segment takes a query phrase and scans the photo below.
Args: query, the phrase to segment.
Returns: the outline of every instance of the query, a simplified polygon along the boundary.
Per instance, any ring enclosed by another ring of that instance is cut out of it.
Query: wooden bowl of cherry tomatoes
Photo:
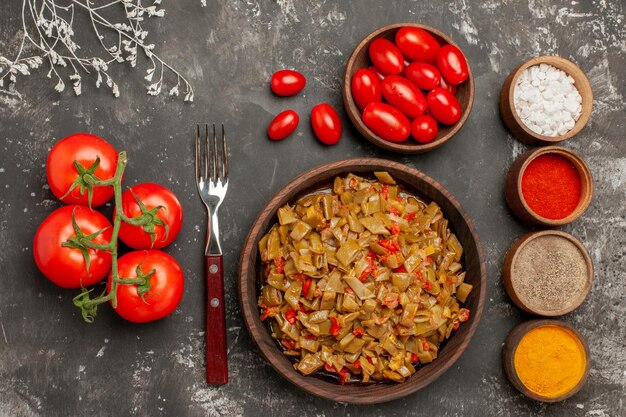
[[[448,36],[436,29],[418,23],[399,23],[383,27],[371,33],[357,45],[346,64],[343,82],[343,100],[348,115],[359,132],[368,140],[381,148],[405,154],[426,152],[441,146],[455,135],[465,123],[471,110],[474,98],[474,82],[472,73],[466,58],[456,43]]]

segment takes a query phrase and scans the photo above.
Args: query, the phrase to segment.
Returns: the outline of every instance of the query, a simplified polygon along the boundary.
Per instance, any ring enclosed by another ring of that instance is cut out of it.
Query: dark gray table
[[[22,82],[23,101],[0,94],[0,416],[101,416],[120,415],[173,416],[260,416],[547,415],[599,417],[625,415],[626,355],[625,249],[626,145],[624,139],[626,46],[623,1],[590,2],[528,1],[441,2],[385,1],[213,1],[203,10],[195,0],[165,2],[167,17],[147,25],[164,57],[188,75],[196,90],[196,101],[190,105],[162,96],[151,98],[143,90],[143,72],[116,66],[112,71],[121,81],[122,96],[117,99],[85,82],[82,97],[55,93],[43,70]],[[239,252],[249,227],[264,203],[289,180],[307,169],[329,161],[358,156],[376,156],[401,161],[435,177],[456,196],[475,221],[489,264],[489,288],[483,319],[470,347],[454,367],[427,389],[399,401],[372,407],[347,406],[313,398],[282,379],[263,359],[242,325],[236,293],[236,274]],[[524,60],[540,54],[557,54],[576,61],[588,74],[595,96],[592,118],[581,134],[564,145],[583,155],[594,173],[596,192],[590,208],[580,220],[564,228],[584,241],[595,262],[596,274],[591,295],[577,311],[566,316],[589,340],[593,361],[589,382],[576,397],[556,405],[540,405],[522,397],[507,381],[501,367],[501,348],[508,330],[528,317],[509,301],[501,284],[500,267],[509,244],[530,229],[517,221],[507,209],[502,192],[505,173],[515,157],[526,149],[504,129],[498,114],[499,89],[507,73]],[[139,327],[125,322],[105,305],[93,325],[83,323],[71,300],[75,292],[62,290],[49,283],[38,271],[32,259],[32,237],[39,222],[60,205],[47,189],[44,165],[48,149],[57,140],[78,130],[96,133],[130,154],[125,183],[155,181],[174,189],[186,210],[183,230],[169,251],[183,265],[186,276],[185,296],[175,314],[164,320]],[[342,110],[340,87],[343,66],[357,41],[379,26],[398,21],[419,21],[441,29],[457,41],[468,56],[476,78],[476,97],[472,113],[464,129],[444,147],[428,154],[405,157],[381,151],[360,138],[341,110],[345,131],[340,144],[324,148],[314,138],[307,123],[310,107],[324,100]],[[202,254],[205,225],[204,210],[196,194],[192,163],[192,125],[206,121],[225,122],[230,137],[232,172],[229,194],[221,213],[227,277],[227,321],[231,384],[220,389],[204,384],[204,292]],[[273,70],[294,66],[308,76],[307,89],[297,97],[280,99],[271,94],[267,83]],[[9,55],[18,48],[21,1],[4,2],[0,18],[0,53]],[[269,143],[264,132],[274,114],[286,108],[296,109],[303,119],[296,135],[280,143]]]

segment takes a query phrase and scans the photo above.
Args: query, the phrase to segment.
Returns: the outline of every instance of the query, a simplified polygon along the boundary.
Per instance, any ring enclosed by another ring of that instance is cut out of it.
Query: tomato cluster
[[[107,141],[94,135],[80,133],[66,137],[55,144],[47,157],[47,180],[53,194],[67,205],[55,210],[39,225],[34,238],[33,250],[35,261],[40,271],[51,281],[62,288],[84,288],[100,283],[108,274],[108,289],[112,286],[112,255],[117,257],[117,241],[113,252],[111,243],[115,229],[110,220],[101,213],[93,209],[104,204],[114,196],[114,183],[118,166],[118,153]],[[162,318],[171,313],[181,301],[184,286],[182,269],[173,257],[159,250],[172,242],[180,231],[183,218],[182,208],[176,196],[169,189],[156,184],[146,183],[133,186],[121,194],[121,212],[119,228],[119,239],[134,250],[116,260],[119,279],[131,279],[144,276],[148,285],[147,291],[141,291],[136,284],[117,285],[115,310],[121,317],[133,322],[146,322]]]
[[[456,87],[467,79],[469,75],[467,62],[462,52],[454,45],[442,45],[428,32],[420,28],[410,27],[402,27],[396,33],[394,43],[384,38],[376,38],[370,43],[368,51],[370,59],[373,65],[369,68],[362,68],[355,72],[351,79],[351,92],[355,103],[362,112],[362,119],[366,126],[377,135],[390,142],[403,142],[411,135],[418,143],[428,143],[436,139],[439,124],[452,125],[458,122],[462,114],[461,106],[456,96]]]
[[[342,133],[342,125],[338,113],[328,103],[322,103],[313,107],[311,111],[311,126],[316,137],[323,143],[327,145],[334,145],[340,140]],[[299,72],[292,70],[279,70],[272,75],[270,86],[273,92],[280,96],[291,96],[296,94],[303,90],[306,84],[306,78]],[[271,122],[266,133],[270,139],[276,141],[282,140],[291,135],[296,129],[299,123],[299,115],[293,110],[285,110],[277,115]]]

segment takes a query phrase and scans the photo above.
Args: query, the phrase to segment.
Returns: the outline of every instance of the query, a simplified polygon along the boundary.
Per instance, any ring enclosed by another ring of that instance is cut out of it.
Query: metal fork
[[[212,127],[212,135],[209,137],[209,127],[206,123],[204,130],[204,140],[201,139],[201,126],[197,125],[195,135],[195,165],[197,185],[200,197],[207,209],[208,213],[205,256],[207,300],[206,327],[206,351],[207,383],[212,384],[227,384],[228,378],[225,320],[223,258],[219,237],[218,210],[225,197],[228,186],[228,160],[224,127],[221,125],[221,152],[218,152],[218,145],[215,123]]]

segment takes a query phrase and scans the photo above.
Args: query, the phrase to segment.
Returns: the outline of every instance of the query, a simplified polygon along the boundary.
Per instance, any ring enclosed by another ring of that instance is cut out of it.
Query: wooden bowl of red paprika
[[[549,227],[557,227],[570,223],[582,215],[590,203],[593,193],[593,179],[588,166],[582,158],[567,148],[555,146],[550,146],[528,151],[517,158],[512,165],[508,172],[505,185],[505,197],[509,206],[516,216],[527,223]]]

